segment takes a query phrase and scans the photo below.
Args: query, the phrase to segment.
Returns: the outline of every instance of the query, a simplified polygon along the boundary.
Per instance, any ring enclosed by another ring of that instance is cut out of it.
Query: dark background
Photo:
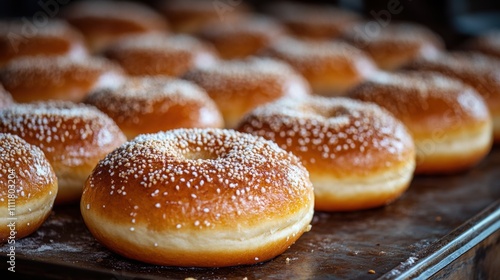
[[[392,20],[406,20],[418,22],[426,25],[442,36],[447,44],[448,47],[452,48],[471,36],[493,29],[500,29],[500,1],[494,0],[346,0],[318,1],[301,1],[309,3],[323,3],[335,5],[357,11],[362,14],[369,20],[376,20],[374,15],[386,9],[390,1],[397,1],[403,8],[401,13],[391,15]],[[0,3],[0,17],[25,17],[30,18],[42,9],[41,5],[53,1],[59,1],[59,3],[72,2],[76,0],[2,0]],[[270,2],[263,0],[248,0],[244,2],[253,3],[258,9],[259,5]],[[143,0],[143,2],[152,6],[159,0]],[[232,1],[230,0],[206,0],[209,1]]]

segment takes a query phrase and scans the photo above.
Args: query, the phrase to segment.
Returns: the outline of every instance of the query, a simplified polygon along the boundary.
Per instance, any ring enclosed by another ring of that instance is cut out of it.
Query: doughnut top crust
[[[275,144],[262,138],[230,130],[212,129],[179,129],[161,133],[142,135],[127,143],[111,153],[99,163],[87,181],[84,191],[82,206],[99,216],[112,220],[121,225],[129,225],[132,232],[135,226],[146,226],[151,230],[156,231],[181,229],[186,230],[222,230],[235,227],[235,221],[244,228],[255,225],[280,213],[287,215],[302,210],[313,201],[312,188],[308,173],[295,156],[281,149]],[[111,211],[107,209],[124,209],[121,211]]]
[[[406,72],[392,73],[380,72],[350,92],[351,97],[381,105],[408,126],[413,133],[419,134],[428,132],[431,127],[433,132],[454,127],[458,129],[457,124],[464,125],[487,121],[489,117],[488,110],[484,101],[474,89],[455,79],[434,72],[418,71],[404,71]]]
[[[29,143],[41,148],[53,166],[56,171],[62,167],[85,166],[102,158],[104,151],[109,151],[126,141],[124,135],[110,118],[92,106],[58,101],[24,104],[17,104],[0,111],[0,132],[16,134]]]
[[[474,38],[467,42],[465,47],[470,50],[477,51],[487,55],[491,55],[500,58],[500,30],[494,30],[496,31],[491,31]]]
[[[10,106],[14,103],[13,102],[11,95],[6,91],[5,90],[1,84],[0,85],[0,109]]]
[[[80,33],[71,27],[65,22],[58,20],[51,20],[40,27],[33,25],[31,26],[24,22],[19,20],[13,20],[0,22],[0,66],[17,57],[28,56],[46,56],[63,55],[77,58],[86,56],[87,52],[84,46],[83,38]]]
[[[274,141],[281,147],[299,157],[310,172],[326,172],[334,176],[346,176],[370,174],[377,171],[384,171],[394,166],[398,166],[407,161],[409,155],[414,154],[414,143],[403,124],[386,111],[377,105],[341,97],[333,98],[311,96],[303,99],[283,99],[258,108],[246,116],[238,127],[239,131],[255,134]]]
[[[214,64],[217,59],[217,52],[210,46],[193,37],[186,35],[167,36],[157,33],[153,34],[148,34],[129,36],[115,43],[104,51],[105,56],[116,61],[131,75],[156,75],[181,76],[189,70],[195,67],[205,67],[203,66]]]
[[[25,204],[51,194],[55,195],[57,191],[57,178],[51,166],[47,160],[44,154],[38,147],[29,144],[19,137],[11,134],[0,133],[0,207],[7,208],[8,203],[9,185],[14,186],[16,196],[16,204]]]

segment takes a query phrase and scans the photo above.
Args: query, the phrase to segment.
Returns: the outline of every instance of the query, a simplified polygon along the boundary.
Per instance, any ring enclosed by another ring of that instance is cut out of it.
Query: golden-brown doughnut
[[[52,56],[59,55],[77,58],[85,57],[87,52],[82,35],[76,30],[63,21],[55,20],[51,20],[39,27],[27,21],[22,21],[6,21],[0,22],[0,66],[4,65],[11,60],[17,58],[25,56]]]
[[[53,170],[42,151],[37,147],[29,144],[21,138],[11,134],[0,133],[0,243],[6,242],[15,247],[15,242],[19,239],[24,237],[36,231],[49,215],[51,210],[58,190],[57,179]]]
[[[184,78],[194,82],[206,90],[209,95],[217,104],[224,118],[226,127],[233,128],[246,113],[258,106],[263,104],[286,96],[295,97],[307,95],[311,92],[306,81],[289,66],[276,60],[260,58],[251,58],[246,60],[223,61],[211,67],[194,69],[187,73]]]
[[[460,171],[471,167],[484,157],[491,149],[493,128],[491,116],[483,99],[474,89],[459,81],[437,73],[429,72],[402,72],[398,73],[381,73],[371,78],[356,88],[350,93],[350,97],[377,104],[383,107],[404,123],[412,135],[417,149],[417,160],[416,173],[426,173],[430,174]]]
[[[112,250],[129,258],[160,265],[181,266],[212,267],[252,264],[268,260],[282,253],[310,228],[314,208],[314,195],[307,171],[295,156],[281,149],[274,143],[255,136],[230,130],[214,129],[179,129],[161,133],[142,135],[118,148],[99,163],[86,183],[81,202],[81,210],[84,221],[91,232],[99,241]]]
[[[213,64],[217,59],[217,53],[212,47],[204,43],[193,37],[185,35],[169,36],[158,34],[148,34],[144,35],[130,36],[117,42],[104,50],[104,55],[120,64],[130,75],[163,75],[176,77],[184,74],[190,69],[196,67],[202,67]]]
[[[366,22],[350,28],[343,34],[341,38],[351,44],[361,49],[371,56],[380,68],[387,70],[393,70],[419,57],[425,57],[434,55],[444,49],[444,43],[440,37],[429,29],[423,26],[412,23],[392,23],[386,26],[380,27],[376,22]],[[373,30],[372,23],[377,24],[378,28]]]
[[[316,42],[306,41],[289,38],[285,38],[276,42],[267,50],[266,55],[280,59],[290,64],[309,81],[314,93],[327,96],[341,95],[346,91],[365,79],[377,71],[376,66],[368,56],[353,46],[340,42]]]
[[[4,86],[6,90],[10,92],[15,101],[24,103],[28,102],[48,100],[62,100],[78,102],[85,98],[90,91],[96,88],[118,84],[123,78],[123,70],[119,67],[102,58],[89,58],[78,60],[65,57],[26,57],[14,60],[8,63],[4,68],[0,69],[0,81]]]
[[[469,50],[476,51],[480,52],[484,54],[493,56],[500,59],[500,30],[495,30],[480,35],[467,41],[464,47]]]
[[[169,0],[167,1],[162,1],[158,6],[159,10],[167,17],[173,31],[180,33],[196,33],[202,27],[209,23],[219,21],[230,25],[246,15],[248,8],[248,6],[240,0],[233,1],[217,1],[195,0]]]
[[[55,171],[59,182],[59,189],[55,203],[74,202],[80,198],[84,182],[100,159],[127,140],[124,135],[110,118],[92,106],[59,101],[24,104],[17,104],[6,109],[0,110],[0,132],[18,135],[29,143],[37,146],[44,152]]]
[[[5,90],[1,84],[0,85],[0,109],[10,106],[14,103],[13,102],[11,95],[6,91]]]
[[[328,40],[339,36],[345,29],[350,27],[360,20],[360,16],[347,10],[343,10],[332,6],[324,5],[317,5],[293,2],[277,2],[266,5],[266,11],[274,16],[287,26],[289,30],[299,37],[320,40]]]
[[[81,31],[84,36],[91,51],[96,52],[102,49],[114,41],[125,36],[134,34],[154,32],[166,32],[168,29],[168,25],[164,18],[158,13],[152,9],[140,3],[129,1],[120,1],[116,2],[91,0],[92,1],[81,1],[75,2],[66,7],[63,13],[63,17],[71,24]]]
[[[163,77],[144,77],[140,78],[130,78],[118,88],[106,88],[98,90],[90,94],[85,102],[96,107],[113,119],[130,140],[139,134],[159,132],[176,128],[204,128],[213,127],[220,128],[224,126],[222,117],[215,103],[209,97],[205,91],[191,82]]]
[[[405,66],[405,69],[414,70],[425,70],[438,72],[451,77],[456,78],[473,87],[484,99],[488,107],[493,120],[495,142],[500,142],[500,60],[482,54],[470,52],[458,52],[446,53],[442,52],[433,57],[421,58],[416,60]]]
[[[202,38],[210,42],[215,46],[222,58],[228,59],[243,58],[257,54],[284,35],[286,31],[284,27],[273,19],[261,16],[256,16],[243,19],[234,23],[228,24],[225,22],[215,22],[204,26],[198,34]]]
[[[407,188],[412,180],[415,167],[415,150],[413,141],[403,124],[388,112],[377,105],[341,97],[328,98],[317,96],[310,96],[302,99],[284,99],[259,107],[246,116],[237,128],[240,131],[258,135],[275,142],[281,147],[299,157],[309,172],[315,193],[315,209],[322,211],[351,211],[381,206],[390,203],[401,195]]]

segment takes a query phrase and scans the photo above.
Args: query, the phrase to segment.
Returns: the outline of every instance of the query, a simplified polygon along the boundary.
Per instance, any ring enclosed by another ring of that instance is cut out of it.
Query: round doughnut
[[[128,1],[118,1],[120,2],[91,0],[74,2],[66,7],[63,12],[63,17],[71,24],[82,32],[91,51],[96,52],[118,39],[128,35],[153,32],[166,32],[168,29],[168,25],[164,18],[157,12],[145,5],[136,2]]]
[[[491,150],[493,129],[491,116],[483,99],[475,90],[459,81],[437,73],[421,71],[421,72],[381,73],[366,81],[352,91],[348,96],[365,101],[375,103],[383,107],[404,123],[412,135],[415,143],[417,154],[417,160],[416,173],[426,173],[430,174],[459,171],[470,168],[483,158]]]
[[[4,86],[6,90],[10,92],[15,101],[24,103],[28,102],[48,100],[62,100],[78,102],[85,98],[88,93],[92,90],[100,87],[116,85],[123,79],[123,70],[119,67],[102,58],[87,58],[84,60],[78,60],[65,57],[27,57],[13,60],[0,70],[0,81]]]
[[[378,66],[382,69],[389,70],[393,70],[419,57],[425,57],[434,55],[444,49],[444,44],[441,38],[432,31],[423,26],[412,23],[392,23],[386,26],[378,28],[374,33],[372,24],[379,24],[372,21],[372,22],[361,23],[348,29],[341,37],[341,39],[361,49],[371,56]]]
[[[254,134],[275,142],[281,147],[299,157],[309,172],[315,195],[315,209],[321,211],[351,211],[383,206],[398,198],[408,187],[412,179],[415,166],[415,149],[413,141],[403,124],[389,113],[377,105],[340,97],[330,98],[318,96],[311,96],[301,99],[284,99],[259,107],[245,117],[237,128],[238,131]]]
[[[1,84],[0,85],[0,109],[11,106],[13,103],[13,101],[11,95],[6,91],[5,90]]]
[[[314,210],[314,195],[307,171],[296,157],[279,148],[276,144],[259,137],[230,130],[214,129],[179,129],[155,134],[142,135],[120,147],[101,161],[86,182],[81,202],[81,212],[87,226],[96,239],[112,250],[126,257],[154,264],[174,266],[215,267],[252,264],[268,260],[280,254],[290,246],[305,232],[309,230]]]
[[[350,27],[360,20],[360,16],[347,10],[343,10],[332,6],[324,5],[317,5],[293,2],[272,2],[265,6],[265,10],[279,20],[292,32],[298,37],[319,40],[328,40],[339,36],[345,29]]]
[[[356,48],[341,42],[319,42],[305,41],[289,38],[285,38],[276,42],[266,51],[266,55],[282,60],[288,63],[292,66],[307,79],[311,86],[314,93],[327,96],[341,95],[346,91],[376,72],[377,68],[370,58],[361,51]]]
[[[250,58],[245,60],[223,61],[210,67],[194,69],[188,72],[183,78],[194,82],[206,90],[210,97],[215,101],[223,116],[226,127],[231,128],[235,127],[242,117],[248,112],[258,106],[286,96],[293,97],[308,95],[311,92],[309,86],[305,80],[290,67],[285,64],[271,59],[259,58]]]
[[[451,77],[458,79],[474,88],[483,98],[488,107],[493,120],[495,142],[500,142],[500,60],[482,54],[470,52],[460,52],[444,53],[444,52],[432,57],[418,59],[403,67],[408,70],[425,70],[438,72]]]
[[[217,107],[204,90],[194,84],[187,81],[162,77],[128,78],[119,88],[106,88],[92,92],[88,97],[85,102],[96,107],[113,119],[130,140],[139,134],[159,132],[176,128],[190,128],[223,127],[223,119]]]
[[[248,6],[240,1],[236,2],[237,1],[218,1],[194,0],[170,0],[168,1],[163,1],[158,5],[158,9],[165,15],[171,25],[172,31],[179,33],[195,33],[204,26],[209,23],[218,21],[230,24],[239,20],[247,14]]]
[[[201,38],[208,41],[213,44],[218,51],[222,58],[228,59],[243,58],[257,54],[286,33],[286,29],[273,19],[261,16],[254,16],[229,24],[220,21],[205,25],[198,34]]]
[[[29,143],[37,146],[44,152],[55,171],[59,182],[59,188],[56,203],[74,202],[79,200],[85,180],[89,175],[100,159],[125,142],[126,138],[113,121],[107,116],[92,106],[59,101],[24,104],[17,104],[0,111],[0,132],[18,135]]]
[[[500,59],[500,30],[494,30],[480,35],[476,37],[471,39],[465,44],[465,48],[469,50],[476,51],[484,54],[493,56]]]
[[[0,243],[8,242],[9,244],[13,244],[12,242],[29,235],[37,230],[46,219],[50,213],[58,190],[57,179],[53,170],[42,151],[35,146],[29,144],[15,135],[0,133]],[[16,232],[13,235],[11,230]]]
[[[193,37],[185,35],[169,36],[158,34],[148,34],[142,35],[130,36],[112,45],[103,51],[104,55],[120,64],[128,74],[136,76],[149,75],[163,75],[176,77],[184,74],[190,69],[196,67],[202,67],[213,64],[217,59],[217,52],[210,46],[205,44]]]
[[[13,59],[25,56],[53,56],[58,55],[76,58],[85,57],[87,52],[83,38],[80,33],[63,21],[55,20],[51,20],[41,26],[37,26],[27,21],[14,20],[0,22],[0,67]]]

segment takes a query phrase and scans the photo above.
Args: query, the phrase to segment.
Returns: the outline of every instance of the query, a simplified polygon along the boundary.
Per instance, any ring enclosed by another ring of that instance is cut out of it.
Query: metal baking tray
[[[0,260],[2,268],[2,279],[24,278],[89,279],[183,279],[191,277],[197,279],[400,279],[419,277],[424,278],[456,278],[458,272],[462,277],[470,274],[479,279],[494,279],[495,267],[500,267],[500,147],[495,147],[479,165],[471,170],[461,174],[441,176],[419,176],[414,179],[408,191],[393,204],[375,209],[350,213],[329,213],[317,212],[314,217],[311,231],[303,235],[289,250],[272,260],[257,265],[211,269],[167,267],[137,262],[122,257],[106,249],[91,236],[83,222],[77,205],[55,207],[49,218],[37,232],[26,238],[16,241],[16,273],[8,272],[6,265],[8,244],[3,245]]]

